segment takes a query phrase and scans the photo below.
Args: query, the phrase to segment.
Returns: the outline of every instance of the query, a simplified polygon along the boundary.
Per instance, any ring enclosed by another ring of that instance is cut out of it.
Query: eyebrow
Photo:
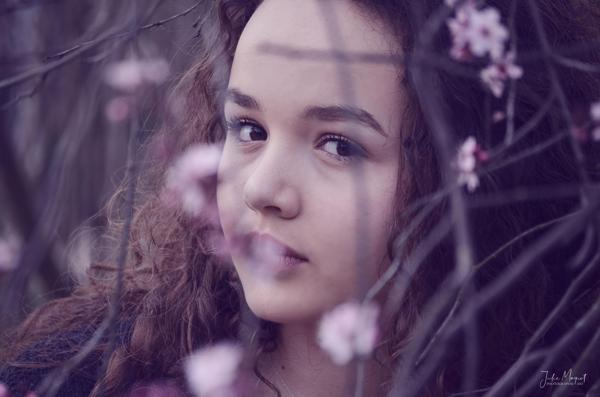
[[[252,97],[243,93],[237,89],[227,89],[225,97],[225,101],[231,101],[242,107],[255,110],[260,110],[260,107],[257,101]]]
[[[357,122],[371,128],[383,136],[388,136],[372,114],[363,109],[346,105],[334,105],[330,106],[310,106],[304,109],[303,118],[310,119],[333,122],[338,121],[342,122],[344,121]],[[235,89],[228,89],[225,96],[225,101],[229,100],[242,107],[254,110],[260,110],[260,104],[252,97],[243,93],[239,90]]]

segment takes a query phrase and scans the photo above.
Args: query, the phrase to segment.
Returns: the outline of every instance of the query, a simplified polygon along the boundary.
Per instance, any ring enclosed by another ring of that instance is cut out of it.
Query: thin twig
[[[149,24],[141,26],[133,31],[127,28],[110,31],[90,41],[82,43],[53,55],[49,58],[60,58],[55,61],[36,67],[0,81],[0,89],[8,87],[22,82],[37,75],[47,73],[64,65],[72,61],[86,51],[109,40],[117,39],[130,36],[144,30],[150,29],[162,25],[182,16],[187,15],[203,2],[198,2],[193,6],[180,13],[166,19]]]
[[[543,51],[547,56],[545,60],[550,77],[553,92],[555,93],[561,107],[563,117],[569,129],[573,125],[568,102],[564,91],[561,85],[555,66],[551,61],[554,57],[550,44],[544,30],[542,19],[538,6],[534,0],[528,0],[528,4],[535,28]],[[589,178],[585,170],[585,158],[580,146],[573,134],[568,134],[569,141],[577,166],[578,176],[582,186],[581,196],[582,204],[585,205],[590,201],[588,187],[590,183]]]
[[[595,269],[599,258],[598,254],[588,265],[584,271],[578,276],[570,286],[561,299],[559,303],[545,319],[525,345],[518,359],[511,367],[495,384],[489,394],[489,396],[502,396],[507,392],[507,388],[514,384],[519,375],[525,370],[530,356],[535,345],[557,319],[571,301],[571,299],[583,282],[588,280],[590,275]]]

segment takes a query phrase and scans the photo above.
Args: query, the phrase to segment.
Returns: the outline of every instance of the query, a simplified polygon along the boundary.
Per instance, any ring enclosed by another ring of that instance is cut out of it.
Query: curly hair
[[[165,173],[173,157],[193,143],[216,143],[225,139],[221,116],[221,104],[237,42],[260,0],[217,0],[201,23],[198,38],[198,60],[175,90],[186,98],[181,118],[152,137],[147,147],[163,141],[173,146],[171,156],[157,159],[149,155],[139,180],[127,258],[121,316],[131,322],[131,341],[111,351],[106,372],[91,395],[126,395],[136,383],[170,377],[185,389],[182,359],[205,344],[238,337],[243,296],[237,276],[214,251],[209,237],[218,230],[210,222],[192,221],[179,210],[166,207],[159,196]],[[541,322],[561,290],[559,268],[580,246],[574,242],[539,258],[537,266],[508,291],[509,298],[495,302],[480,315],[481,352],[480,385],[491,385],[516,359],[528,337]],[[402,112],[404,144],[402,158],[409,170],[409,183],[398,183],[394,227],[387,247],[390,260],[395,254],[394,240],[416,214],[405,210],[416,203],[430,200],[442,186],[439,156],[411,75],[410,66],[401,84],[409,99]],[[94,263],[89,272],[91,284],[80,287],[69,297],[53,301],[36,310],[13,334],[4,356],[13,358],[37,340],[88,324],[96,327],[106,315],[117,269],[112,263]],[[511,202],[496,206],[479,206],[470,211],[471,228],[477,231],[474,241],[476,261],[482,261],[513,237],[541,223],[561,217],[577,208],[577,197],[561,197],[538,202],[529,201]],[[490,123],[485,105],[492,106],[494,101],[476,80],[442,67],[430,70],[441,97],[456,143],[471,133],[491,148],[503,140],[505,123]],[[413,276],[409,289],[396,311],[392,326],[378,350],[398,364],[426,305],[454,267],[454,246],[450,235],[431,252]],[[487,173],[482,180],[481,193],[496,193],[522,186],[554,186],[579,181],[575,158],[570,145],[562,140],[540,154]],[[538,0],[548,40],[556,47],[564,48],[600,36],[600,8],[590,1]],[[404,65],[409,65],[418,37],[429,17],[444,4],[441,0],[422,0],[416,3],[405,0],[354,0],[358,7],[391,27],[405,55]],[[517,88],[514,120],[516,129],[529,121],[550,95],[551,83],[545,63],[530,61]],[[558,65],[563,90],[574,111],[589,105],[600,94],[600,82],[594,74]],[[426,394],[439,397],[459,389],[463,346],[458,342],[427,386]],[[507,156],[541,143],[565,125],[554,105],[521,141],[511,147]],[[540,46],[528,9],[517,4],[512,26],[521,53],[535,52]],[[475,286],[479,290],[504,271],[512,259],[527,246],[527,239],[496,256],[476,274]],[[409,236],[401,256],[406,257],[432,231],[447,209],[447,200],[442,200]],[[107,206],[111,238],[117,239],[125,223],[119,207],[128,182],[124,181]],[[260,320],[259,353],[277,348],[278,324]],[[434,52],[445,55],[451,42],[443,28],[434,38]],[[594,146],[586,164],[589,175],[597,181],[600,170]],[[598,51],[580,51],[577,60],[600,65]],[[488,1],[505,16],[511,15],[512,0]],[[257,375],[279,395],[279,391],[255,369]]]

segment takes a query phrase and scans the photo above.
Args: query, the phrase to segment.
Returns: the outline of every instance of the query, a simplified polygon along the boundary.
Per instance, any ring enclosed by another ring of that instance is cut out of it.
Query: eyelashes
[[[234,118],[230,120],[227,120],[225,124],[226,126],[227,132],[233,132],[237,140],[241,142],[249,142],[251,138],[260,139],[257,137],[262,137],[264,141],[268,138],[265,130],[257,123],[249,119],[241,118]],[[247,133],[250,139],[244,139],[243,136]]]
[[[327,133],[320,136],[317,146],[323,150],[326,154],[332,157],[337,161],[344,163],[348,163],[356,161],[363,157],[367,157],[367,152],[359,145],[342,135],[331,133]],[[258,123],[251,119],[239,117],[235,117],[225,121],[225,126],[228,134],[233,134],[237,142],[244,144],[252,142],[256,140],[266,140],[268,135],[265,129]]]

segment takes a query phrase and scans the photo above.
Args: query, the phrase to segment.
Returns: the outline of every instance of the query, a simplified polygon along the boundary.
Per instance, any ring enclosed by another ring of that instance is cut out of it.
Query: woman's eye
[[[234,133],[237,139],[242,142],[250,142],[256,140],[266,140],[267,136],[266,131],[257,123],[253,121],[247,119],[243,119],[238,119],[230,120],[226,122],[227,131]]]
[[[340,135],[326,135],[321,141],[320,145],[327,154],[330,155],[339,161],[346,162],[356,161],[360,157],[366,157],[366,152],[361,147],[353,143],[348,139]]]

